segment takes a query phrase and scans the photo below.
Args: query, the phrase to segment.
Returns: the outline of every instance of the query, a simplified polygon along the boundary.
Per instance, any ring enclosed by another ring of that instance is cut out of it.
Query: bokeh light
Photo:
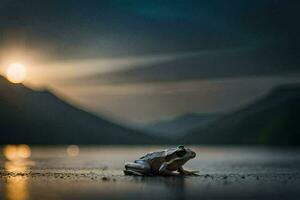
[[[16,160],[18,156],[17,153],[17,146],[15,145],[6,145],[3,150],[3,153],[6,159],[9,160]]]
[[[20,144],[22,145],[6,145],[3,150],[3,154],[7,160],[13,161],[25,159],[29,158],[31,155],[31,150],[29,146],[25,144]]]
[[[67,147],[67,152],[68,156],[73,157],[75,157],[79,155],[80,150],[78,146],[76,145],[71,145]]]
[[[17,153],[19,158],[26,159],[30,157],[31,155],[31,150],[29,146],[25,144],[20,144],[22,145],[18,145],[17,149]]]

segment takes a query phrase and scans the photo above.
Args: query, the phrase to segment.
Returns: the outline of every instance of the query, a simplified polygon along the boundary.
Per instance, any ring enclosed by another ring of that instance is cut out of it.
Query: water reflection
[[[28,178],[23,174],[28,172],[28,166],[27,161],[6,161],[5,164],[5,171],[10,173],[10,174],[6,179],[5,192],[5,196],[7,200],[25,200],[29,199],[28,182]]]
[[[182,200],[186,199],[186,192],[187,178],[182,176],[178,176],[174,177],[140,177],[142,178],[136,177],[136,180],[140,180],[137,183],[142,185],[155,196],[156,194],[165,195],[166,195],[168,199],[178,200]]]
[[[31,150],[29,146],[24,144],[22,145],[9,145],[5,146],[3,150],[3,154],[7,160],[4,164],[4,168],[8,175],[6,179],[5,190],[5,196],[7,200],[28,200],[29,198],[28,177],[25,176],[29,169],[29,165],[33,165],[33,162],[27,159],[31,156]]]
[[[167,181],[167,185],[168,184],[171,191],[172,193],[173,191],[175,198],[173,199],[184,200],[186,195],[186,181],[185,177],[177,177],[175,178],[176,180],[172,182],[171,182],[172,180]]]

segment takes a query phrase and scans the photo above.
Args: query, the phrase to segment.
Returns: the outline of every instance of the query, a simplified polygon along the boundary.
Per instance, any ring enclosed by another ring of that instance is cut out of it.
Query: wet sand
[[[300,199],[300,150],[283,150],[271,148],[245,147],[194,147],[197,153],[197,157],[186,164],[186,168],[200,171],[200,176],[196,177],[140,177],[124,176],[122,171],[124,166],[124,162],[133,160],[146,153],[162,147],[80,147],[79,156],[71,157],[66,153],[66,147],[33,147],[31,158],[24,161],[12,162],[0,157],[0,199],[18,200],[41,199],[156,199]]]

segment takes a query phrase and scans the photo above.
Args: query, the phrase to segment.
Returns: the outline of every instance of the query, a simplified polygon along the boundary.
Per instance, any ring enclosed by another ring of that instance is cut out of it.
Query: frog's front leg
[[[175,173],[174,172],[167,169],[167,165],[165,162],[164,165],[163,163],[159,169],[159,175],[168,176],[175,176],[179,174]]]
[[[197,173],[200,171],[188,171],[184,169],[182,168],[184,167],[179,167],[177,171],[181,174],[183,175],[194,176],[199,176]]]
[[[125,169],[124,171],[125,175],[135,175],[137,176],[150,175],[151,171],[149,164],[145,163],[147,162],[140,163],[136,162],[132,163],[134,162],[130,162],[125,164]]]

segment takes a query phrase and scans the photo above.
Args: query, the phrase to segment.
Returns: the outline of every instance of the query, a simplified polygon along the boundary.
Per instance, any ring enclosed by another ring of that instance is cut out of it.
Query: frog
[[[190,176],[198,176],[198,171],[190,171],[183,169],[183,165],[188,161],[196,157],[196,153],[192,150],[183,146],[184,145],[179,145],[178,147],[165,149],[165,150],[153,152],[147,154],[132,162],[125,163],[125,168],[124,173],[125,175],[146,176],[175,176],[179,175]]]

